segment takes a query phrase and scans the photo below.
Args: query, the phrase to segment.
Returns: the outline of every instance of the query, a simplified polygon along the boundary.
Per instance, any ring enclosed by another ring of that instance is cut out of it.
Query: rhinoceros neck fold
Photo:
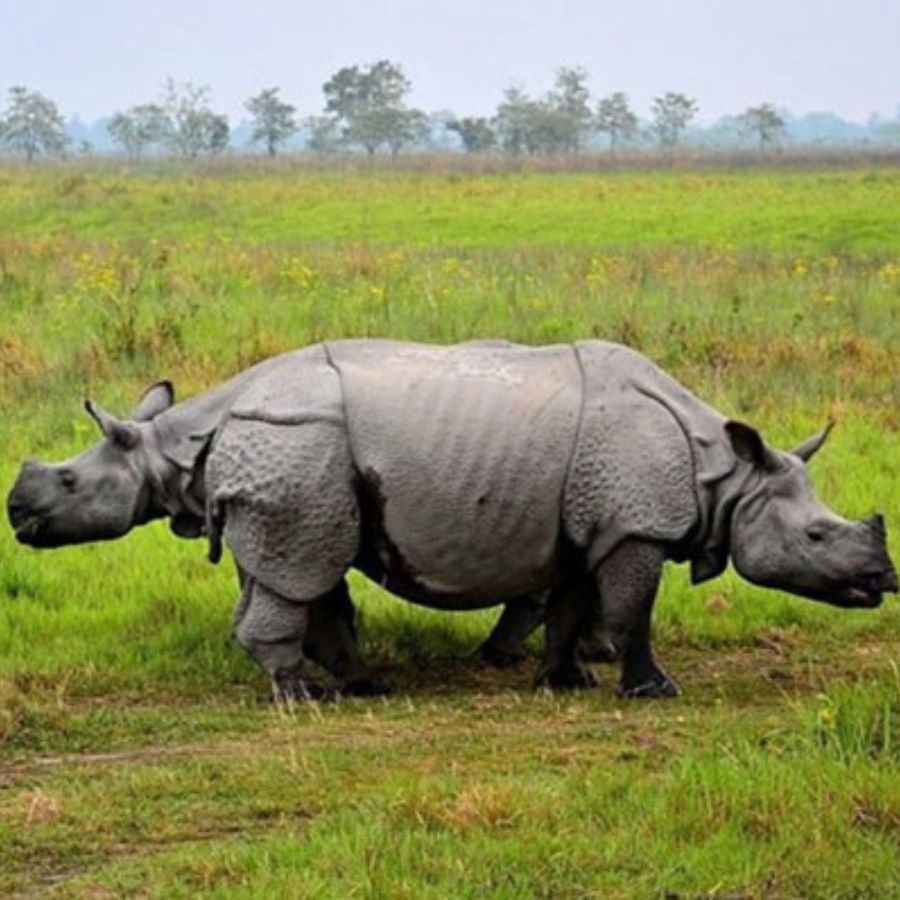
[[[169,517],[175,532],[182,535],[182,531],[175,523],[190,520],[198,524],[190,529],[191,534],[199,532],[204,514],[204,501],[201,479],[198,492],[194,473],[176,466],[164,453],[162,434],[154,419],[143,427],[142,455],[139,466],[144,482],[140,500],[135,510],[134,525],[144,524],[155,519]]]
[[[701,510],[701,528],[695,536],[687,555],[691,561],[691,572],[692,582],[697,584],[715,577],[723,572],[727,567],[730,551],[732,521],[736,506],[753,486],[754,478],[752,470],[744,464],[736,464],[732,471],[717,481],[699,485],[698,497]]]
[[[230,407],[261,367],[257,366],[238,375],[219,387],[177,404],[153,419],[148,430],[146,470],[152,498],[147,519],[168,516],[173,531],[180,536],[195,537],[202,533],[205,516],[205,485],[203,475],[203,462],[211,440]]]

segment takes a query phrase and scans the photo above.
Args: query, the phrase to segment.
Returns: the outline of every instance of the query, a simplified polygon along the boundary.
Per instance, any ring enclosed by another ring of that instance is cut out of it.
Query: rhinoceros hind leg
[[[499,619],[491,633],[475,653],[476,658],[489,665],[499,668],[508,667],[524,660],[527,654],[524,644],[528,637],[543,623],[546,605],[546,593],[520,597],[507,602]]]
[[[545,661],[536,678],[536,685],[562,689],[591,688],[598,683],[595,674],[580,661],[578,653],[579,640],[590,619],[591,608],[596,596],[596,588],[588,581],[553,590],[548,599],[546,611],[546,630]]]
[[[603,638],[609,653],[622,661],[621,677],[617,692],[620,696],[630,698],[656,698],[676,696],[679,692],[678,687],[655,662],[651,646],[651,616],[665,557],[663,547],[652,543],[637,541],[625,541],[598,566],[597,579],[599,588]]]
[[[360,657],[355,628],[355,611],[346,582],[342,580],[334,590],[310,604],[309,621],[304,651],[309,658],[323,667],[338,680],[340,694],[358,696],[375,696],[389,693],[389,686],[370,672]]]
[[[324,698],[328,692],[323,686],[310,681],[303,676],[304,643],[309,622],[309,604],[292,601],[277,594],[255,579],[242,572],[242,595],[235,614],[235,635],[238,641],[267,673],[272,681],[272,694],[275,701],[295,701]]]

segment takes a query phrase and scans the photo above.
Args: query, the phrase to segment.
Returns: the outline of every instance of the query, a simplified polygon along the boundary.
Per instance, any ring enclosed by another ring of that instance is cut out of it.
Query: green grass
[[[607,248],[642,246],[737,246],[790,251],[890,251],[898,248],[897,210],[900,199],[900,175],[892,168],[853,171],[648,174],[515,174],[492,175],[377,173],[260,173],[252,168],[223,175],[183,172],[71,169],[45,171],[7,170],[0,184],[4,194],[0,229],[34,238],[72,236],[116,242],[154,238],[207,241],[212,238],[268,244],[308,244],[363,241],[389,245],[493,247],[527,244],[586,244]]]
[[[686,692],[672,703],[630,704],[614,699],[610,672],[599,690],[571,697],[531,692],[537,654],[512,672],[490,673],[467,660],[497,612],[452,615],[413,608],[355,577],[366,654],[397,689],[392,699],[278,710],[265,704],[266,681],[228,635],[235,588],[231,562],[209,566],[202,543],[179,542],[159,523],[112,544],[36,553],[15,544],[7,527],[0,529],[0,892],[72,896],[529,897],[884,897],[900,894],[900,681],[900,608],[890,600],[877,612],[846,612],[751,587],[732,574],[692,589],[683,567],[668,567],[654,623],[659,655]],[[94,442],[93,425],[80,409],[84,393],[126,413],[147,382],[169,375],[185,396],[264,356],[325,337],[383,335],[446,342],[493,334],[532,344],[601,336],[638,346],[718,408],[757,424],[773,443],[789,447],[833,417],[840,423],[812,470],[821,497],[848,517],[884,510],[895,560],[900,532],[900,175],[894,170],[594,175],[235,172],[63,169],[0,169],[0,493],[5,493],[26,455],[62,458]]]

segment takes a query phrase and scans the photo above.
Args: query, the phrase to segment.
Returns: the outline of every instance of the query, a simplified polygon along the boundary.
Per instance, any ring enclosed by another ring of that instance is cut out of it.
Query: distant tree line
[[[534,98],[516,85],[505,90],[493,116],[430,117],[407,103],[412,84],[399,65],[386,59],[367,65],[343,67],[323,84],[323,113],[300,120],[295,107],[283,99],[278,87],[265,88],[244,103],[250,119],[250,143],[274,157],[302,132],[307,149],[321,154],[357,150],[372,156],[384,152],[394,155],[409,147],[426,146],[436,122],[448,133],[456,135],[463,150],[470,153],[501,153],[513,156],[578,154],[588,147],[606,146],[610,152],[641,141],[672,149],[682,143],[699,109],[696,98],[672,91],[653,98],[647,121],[642,123],[625,93],[617,91],[596,99],[591,96],[586,69],[566,66],[557,70],[551,91]],[[134,160],[149,152],[175,155],[190,159],[220,153],[228,147],[232,137],[227,116],[212,109],[209,88],[168,80],[158,101],[140,103],[114,113],[106,124],[110,138],[119,149]],[[66,124],[55,103],[39,93],[18,85],[9,90],[6,109],[0,116],[0,147],[26,159],[63,154],[71,149]],[[749,108],[731,120],[741,136],[763,149],[777,144],[784,135],[785,119],[770,102]]]

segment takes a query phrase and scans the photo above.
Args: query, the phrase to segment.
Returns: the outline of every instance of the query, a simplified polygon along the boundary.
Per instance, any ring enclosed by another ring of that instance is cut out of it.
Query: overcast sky
[[[166,76],[211,86],[214,107],[240,119],[244,100],[262,87],[277,85],[303,115],[322,109],[321,85],[340,66],[386,58],[399,62],[413,82],[412,104],[429,111],[448,109],[460,114],[492,112],[504,87],[515,81],[534,94],[548,89],[557,65],[582,65],[590,72],[594,95],[624,89],[643,115],[652,96],[670,89],[687,92],[700,100],[702,122],[768,99],[797,113],[828,110],[862,122],[873,112],[894,118],[900,105],[900,0],[518,0],[241,0],[0,0],[0,92],[17,83],[42,91],[58,102],[64,113],[91,120],[140,101],[157,99]]]

